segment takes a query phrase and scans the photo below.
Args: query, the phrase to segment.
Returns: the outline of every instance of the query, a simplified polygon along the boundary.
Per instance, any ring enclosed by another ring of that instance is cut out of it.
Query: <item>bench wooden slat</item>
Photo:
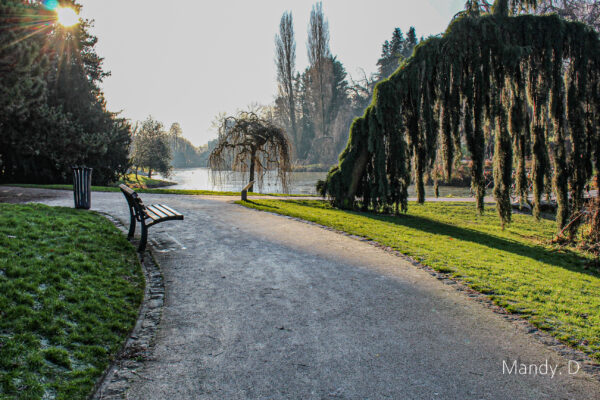
[[[168,217],[170,217],[174,216],[174,214],[163,208],[162,205],[158,204],[153,204],[152,207],[158,211],[159,211]]]
[[[155,222],[160,220],[164,218],[162,217],[152,210],[151,210],[148,208],[146,208],[145,213],[148,217],[155,221]]]
[[[121,190],[132,196],[135,194],[137,193],[131,189],[127,186],[123,184],[120,184],[119,187]]]
[[[178,213],[174,214],[168,213],[161,211],[162,210],[156,206],[158,205],[151,205],[146,208],[146,213],[152,213],[153,215],[158,216],[158,219],[152,218],[155,220],[151,223],[154,224],[164,221],[171,220],[183,220],[183,215]]]
[[[163,210],[170,215],[175,216],[179,216],[180,214],[176,211],[165,205],[161,204],[156,204],[155,206],[160,209]]]
[[[152,205],[147,207],[147,210],[152,212],[157,215],[162,219],[163,218],[167,218],[170,216],[159,209],[161,208],[156,207],[156,205]]]

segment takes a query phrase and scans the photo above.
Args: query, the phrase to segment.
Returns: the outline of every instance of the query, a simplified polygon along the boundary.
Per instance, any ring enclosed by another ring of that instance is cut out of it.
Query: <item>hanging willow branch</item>
[[[522,201],[527,201],[527,165],[532,167],[534,214],[539,217],[543,192],[547,191],[549,179],[553,179],[553,191],[559,207],[559,230],[569,219],[569,209],[581,209],[584,187],[591,177],[593,162],[600,167],[600,147],[598,141],[600,42],[597,34],[584,24],[564,20],[555,15],[538,16],[530,15],[510,16],[514,10],[535,6],[536,0],[497,0],[490,13],[483,14],[481,1],[456,17],[442,37],[433,37],[421,43],[395,73],[377,85],[371,106],[352,125],[347,146],[340,156],[338,166],[331,170],[322,188],[337,207],[350,208],[359,205],[376,210],[388,207],[406,211],[408,187],[413,176],[419,202],[425,199],[423,178],[430,170],[440,148],[446,179],[451,178],[453,161],[464,141],[471,157],[472,183],[479,211],[483,211],[485,191],[484,166],[484,150],[490,146],[486,139],[494,142],[494,193],[502,223],[509,223],[511,212],[510,188],[514,185]],[[569,197],[574,203],[569,208]]]
[[[258,187],[262,187],[265,174],[270,171],[275,171],[285,193],[289,192],[289,173],[291,169],[289,143],[284,131],[270,121],[261,118],[251,112],[241,112],[236,116],[231,116],[224,119],[219,128],[219,142],[209,157],[209,166],[213,173],[213,177],[218,180],[223,180],[223,174],[227,171],[234,171],[248,174],[249,182],[258,181]],[[252,186],[249,191],[253,190]]]

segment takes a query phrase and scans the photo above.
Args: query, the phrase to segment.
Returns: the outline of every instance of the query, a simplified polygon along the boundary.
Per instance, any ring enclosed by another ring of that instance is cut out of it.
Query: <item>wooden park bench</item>
[[[126,199],[129,207],[130,215],[130,226],[128,234],[128,239],[132,239],[135,232],[136,221],[140,222],[141,226],[141,237],[137,252],[144,252],[147,241],[147,232],[148,228],[159,223],[171,220],[183,220],[184,216],[166,205],[156,204],[146,206],[136,192],[124,184],[120,184],[119,187]]]

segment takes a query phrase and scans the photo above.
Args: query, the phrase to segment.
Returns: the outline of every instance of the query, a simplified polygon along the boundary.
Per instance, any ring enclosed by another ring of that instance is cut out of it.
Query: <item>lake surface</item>
[[[168,188],[175,189],[202,190],[225,191],[232,191],[239,192],[248,182],[247,177],[240,173],[232,172],[223,173],[221,180],[217,179],[213,179],[213,175],[208,168],[192,168],[188,169],[175,169],[169,178],[164,178],[157,174],[157,179],[164,179],[178,183]],[[318,180],[323,179],[327,176],[327,172],[293,172],[291,176],[290,193],[311,195],[316,194],[316,184]],[[278,182],[274,173],[269,173],[266,177],[262,188],[255,185],[254,191],[260,193],[283,193],[281,186]],[[439,190],[441,197],[471,197],[469,188],[450,187],[440,186]],[[416,197],[414,186],[409,186],[409,197]],[[429,196],[433,196],[434,192],[432,186],[428,186],[425,193]]]
[[[228,171],[221,174],[222,179],[215,179],[208,168],[192,168],[190,169],[174,169],[172,175],[168,178],[164,178],[157,174],[158,179],[165,179],[174,182],[178,184],[168,188],[172,189],[206,190],[221,191],[230,191],[239,192],[248,182],[248,176],[241,173]],[[316,194],[316,184],[319,179],[323,179],[327,176],[327,172],[295,172],[291,174],[290,194]],[[265,178],[261,189],[257,184],[254,188],[254,192],[263,193],[283,193],[283,189],[277,180],[275,173],[269,172]]]

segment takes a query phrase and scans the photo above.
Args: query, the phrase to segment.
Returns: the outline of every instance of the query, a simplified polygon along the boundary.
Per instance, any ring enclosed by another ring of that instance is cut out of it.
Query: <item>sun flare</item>
[[[76,25],[80,21],[77,13],[74,9],[66,7],[61,7],[56,9],[57,17],[58,21],[62,26],[69,27]]]

